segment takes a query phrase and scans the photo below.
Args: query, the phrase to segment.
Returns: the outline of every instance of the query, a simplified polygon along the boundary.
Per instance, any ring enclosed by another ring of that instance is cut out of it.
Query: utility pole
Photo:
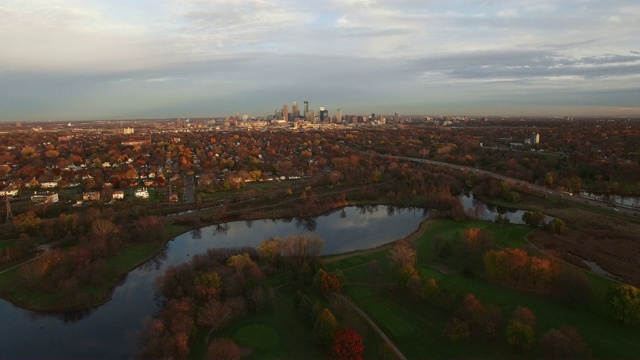
[[[12,210],[11,212],[10,199],[9,201],[10,196],[8,195],[4,196],[6,197],[6,224],[12,223],[13,217]]]

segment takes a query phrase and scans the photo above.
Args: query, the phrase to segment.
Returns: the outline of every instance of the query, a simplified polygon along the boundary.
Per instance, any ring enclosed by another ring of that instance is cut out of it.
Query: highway
[[[640,209],[623,207],[618,206],[614,208],[610,203],[596,199],[583,197],[575,194],[571,194],[560,192],[541,186],[527,182],[523,180],[512,178],[499,174],[478,168],[425,159],[399,156],[376,154],[375,155],[383,157],[400,159],[417,163],[428,164],[435,166],[441,166],[456,169],[463,171],[475,173],[479,175],[486,175],[498,179],[506,181],[510,185],[519,189],[524,192],[537,193],[542,195],[555,196],[567,201],[604,209],[609,209],[612,214],[618,213],[638,217]]]

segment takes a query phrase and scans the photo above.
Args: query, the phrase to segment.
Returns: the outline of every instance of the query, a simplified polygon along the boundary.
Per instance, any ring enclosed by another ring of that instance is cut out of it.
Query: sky
[[[444,0],[106,0],[0,0],[0,121],[111,119],[227,116],[236,113],[262,117],[273,113],[284,104],[309,101],[310,108],[342,109],[344,114],[391,113],[437,115],[550,115],[559,116],[608,115],[640,115],[640,2],[636,0]]]

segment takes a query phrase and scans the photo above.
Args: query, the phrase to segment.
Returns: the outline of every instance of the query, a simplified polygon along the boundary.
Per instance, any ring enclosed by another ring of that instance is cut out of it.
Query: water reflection
[[[35,313],[17,308],[5,301],[0,301],[0,311],[3,320],[0,324],[0,358],[89,358],[98,359],[131,358],[140,344],[133,334],[140,333],[146,319],[153,316],[163,306],[164,299],[156,293],[154,280],[170,266],[176,266],[189,260],[197,254],[209,253],[207,249],[248,247],[255,250],[261,241],[271,237],[285,238],[288,234],[299,233],[315,234],[325,241],[324,254],[332,254],[374,247],[405,237],[415,230],[428,213],[422,209],[409,209],[369,206],[344,208],[315,218],[296,218],[246,221],[218,224],[182,234],[169,243],[163,252],[127,275],[113,293],[111,300],[97,308],[80,312],[51,314],[47,313]]]

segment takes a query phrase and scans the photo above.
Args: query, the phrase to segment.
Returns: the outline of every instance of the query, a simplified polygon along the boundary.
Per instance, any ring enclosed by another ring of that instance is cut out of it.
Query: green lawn
[[[562,304],[548,295],[529,291],[525,292],[503,286],[478,276],[467,278],[459,274],[461,262],[451,258],[444,260],[438,257],[432,240],[434,236],[441,236],[450,241],[460,239],[465,228],[478,227],[491,231],[494,235],[496,244],[502,247],[527,247],[525,237],[532,229],[521,225],[506,225],[501,227],[492,223],[473,221],[458,222],[446,220],[438,220],[430,223],[425,233],[415,244],[418,254],[418,270],[425,278],[433,277],[441,288],[453,294],[472,293],[485,304],[493,304],[501,306],[507,320],[517,306],[526,306],[533,311],[537,319],[536,337],[553,328],[572,326],[578,329],[595,358],[632,358],[640,352],[640,328],[627,326],[611,319],[603,297],[606,291],[613,282],[603,277],[588,273],[594,296],[586,305],[570,307]],[[381,269],[387,273],[389,268],[385,260],[387,249],[370,255],[355,255],[358,260],[345,259],[329,264],[330,270],[341,269],[350,282],[358,284],[345,286],[345,293],[367,312],[408,358],[445,358],[472,357],[499,358],[526,358],[542,356],[535,347],[529,351],[518,352],[508,347],[503,340],[486,342],[471,339],[453,344],[441,334],[444,325],[452,317],[451,313],[441,311],[435,304],[422,300],[406,291],[396,289],[391,294],[388,286],[376,286],[371,283],[370,267],[367,263],[374,259],[378,261]],[[447,275],[431,267],[433,263],[444,264],[458,272]],[[391,278],[388,274],[382,278]]]

